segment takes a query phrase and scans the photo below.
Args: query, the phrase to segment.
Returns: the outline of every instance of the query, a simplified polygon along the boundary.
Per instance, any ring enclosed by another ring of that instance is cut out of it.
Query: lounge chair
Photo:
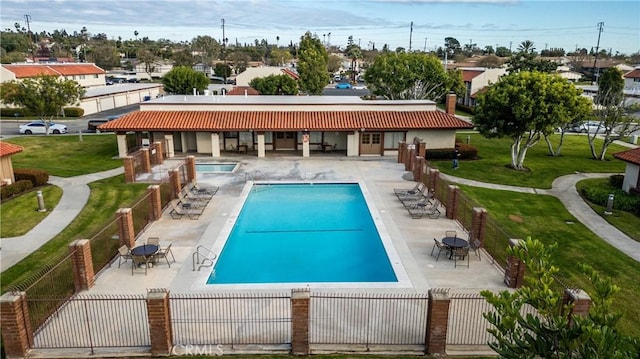
[[[422,186],[417,192],[413,193],[400,194],[398,195],[397,196],[400,201],[404,203],[406,201],[415,201],[419,200],[428,196],[428,191],[426,194],[425,191],[427,190],[426,186]]]
[[[440,211],[438,207],[440,206],[440,201],[437,199],[435,199],[432,204],[432,205],[428,207],[424,207],[408,208],[407,209],[412,218],[417,219],[424,217],[425,215],[432,219],[436,219],[440,216]]]
[[[420,207],[427,207],[432,205],[432,201],[434,197],[432,192],[429,191],[421,196],[413,196],[399,197],[401,202],[406,209]]]
[[[217,192],[219,188],[220,187],[207,187],[198,185],[196,182],[193,182],[190,189],[192,193],[199,195],[207,195],[211,197],[213,197]]]
[[[191,207],[191,203],[184,203],[179,200],[174,200],[170,202],[171,209],[169,213],[173,219],[180,219],[185,215],[194,220],[198,219],[204,211],[204,207],[192,206]]]
[[[439,241],[438,239],[434,238],[434,244],[432,248],[431,255],[432,256],[434,256],[434,251],[437,249],[436,261],[438,261],[440,253],[444,251],[447,253],[450,251],[450,248],[446,245]]]
[[[188,187],[183,187],[178,196],[181,200],[183,200],[191,202],[196,202],[205,203],[205,205],[211,200],[212,196],[213,195],[205,194],[201,194],[195,193],[187,188]]]
[[[119,268],[124,258],[124,262],[126,262],[128,260],[132,259],[132,254],[131,256],[130,250],[127,245],[122,245],[118,250],[119,255],[118,266]]]
[[[172,262],[175,262],[175,258],[171,250],[171,248],[172,244],[169,244],[166,248],[160,249],[154,256],[154,260],[156,261],[161,258],[164,258],[167,262],[167,263],[170,268],[170,263],[168,259],[169,254],[172,258]]]
[[[421,182],[417,182],[415,186],[413,188],[407,189],[394,189],[394,193],[396,196],[400,196],[411,195],[416,194],[422,191],[422,190],[425,185]]]

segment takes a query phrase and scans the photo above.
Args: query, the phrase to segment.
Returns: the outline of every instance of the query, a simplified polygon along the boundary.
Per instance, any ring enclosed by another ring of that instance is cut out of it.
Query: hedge
[[[77,107],[68,107],[64,108],[64,116],[67,117],[80,117],[84,115],[84,109]]]
[[[453,158],[455,152],[455,148],[445,148],[441,149],[427,149],[424,157],[428,160],[448,160]],[[462,143],[457,143],[456,146],[459,152],[459,159],[464,160],[474,160],[478,158],[478,150],[475,146]]]
[[[20,194],[30,190],[34,187],[30,180],[17,180],[14,184],[8,185],[0,187],[0,199],[3,200],[10,198],[18,194]]]
[[[613,203],[613,209],[629,212],[640,216],[640,196],[631,195],[619,189],[616,188],[588,187],[580,191],[584,197],[595,204],[606,207],[610,193],[613,194],[614,198]]]
[[[29,109],[25,108],[1,108],[0,111],[0,116],[5,117],[23,117],[34,116],[34,115]],[[15,115],[18,114],[18,116]]]
[[[35,169],[22,168],[20,169],[14,169],[14,175],[17,182],[21,180],[27,180],[31,182],[33,187],[39,187],[47,184],[49,179],[49,175],[47,171]]]
[[[617,175],[613,175],[609,177],[609,183],[612,187],[620,189],[622,189],[623,184],[624,180],[624,175],[618,174]]]

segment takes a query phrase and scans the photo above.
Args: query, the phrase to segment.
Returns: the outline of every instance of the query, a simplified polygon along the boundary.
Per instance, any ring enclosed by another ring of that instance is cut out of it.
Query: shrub
[[[3,117],[22,117],[33,116],[33,115],[29,109],[23,108],[3,108],[1,109],[0,110],[0,115]],[[15,115],[18,114],[18,116]]]
[[[80,117],[84,115],[84,109],[77,107],[68,107],[64,108],[64,116],[67,117]]]
[[[455,150],[454,148],[445,148],[441,149],[427,149],[424,157],[428,160],[448,160],[452,159],[454,154]],[[459,159],[464,160],[477,159],[478,155],[477,147],[461,143],[457,143],[456,146],[458,147],[459,155]]]
[[[27,180],[31,182],[33,187],[39,187],[47,184],[48,182],[49,176],[48,172],[43,170],[22,168],[22,169],[14,169],[14,175],[16,179],[16,182],[22,180]]]
[[[16,182],[10,185],[0,187],[0,199],[4,201],[5,200],[14,196],[28,191],[33,188],[33,183],[29,180],[17,180]]]
[[[613,209],[624,211],[640,215],[640,197],[628,194],[620,189],[613,188],[591,187],[587,187],[582,190],[582,195],[588,200],[598,205],[606,207],[610,193],[614,195]]]
[[[617,175],[613,175],[609,177],[609,183],[612,187],[620,189],[622,189],[623,181],[624,183],[624,175],[618,174]]]

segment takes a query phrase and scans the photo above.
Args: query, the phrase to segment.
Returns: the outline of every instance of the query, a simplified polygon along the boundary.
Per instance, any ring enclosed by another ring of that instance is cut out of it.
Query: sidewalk
[[[610,224],[588,206],[580,196],[575,187],[576,183],[584,179],[595,178],[605,178],[613,174],[611,173],[586,173],[567,175],[557,178],[553,181],[551,190],[524,187],[520,187],[487,183],[461,178],[451,176],[441,173],[442,178],[451,182],[477,187],[499,190],[505,190],[524,193],[550,195],[559,199],[570,213],[578,220],[598,236],[630,257],[640,262],[640,243],[634,240]]]
[[[41,222],[30,231],[23,236],[1,239],[0,260],[0,271],[4,271],[18,262],[40,247],[65,229],[81,211],[85,205],[90,195],[90,190],[87,184],[103,178],[108,178],[120,174],[125,171],[120,167],[115,169],[102,172],[66,178],[51,176],[48,183],[61,187],[63,193],[59,203],[51,213]]]

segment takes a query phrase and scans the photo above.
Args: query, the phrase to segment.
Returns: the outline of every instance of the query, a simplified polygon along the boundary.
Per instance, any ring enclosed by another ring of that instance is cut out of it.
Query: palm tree
[[[518,49],[519,52],[529,53],[533,53],[535,50],[534,44],[533,42],[529,40],[525,40],[519,44]]]

